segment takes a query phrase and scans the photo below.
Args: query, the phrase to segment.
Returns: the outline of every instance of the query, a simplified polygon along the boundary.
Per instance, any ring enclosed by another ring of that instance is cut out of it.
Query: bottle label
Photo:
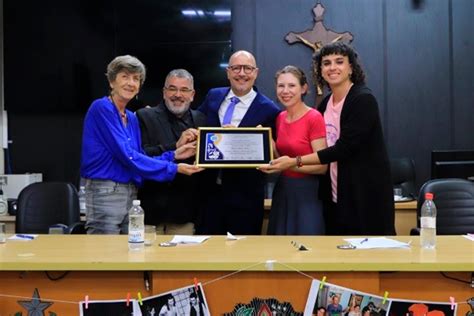
[[[434,217],[421,217],[420,221],[421,227],[422,228],[436,228],[436,218]]]
[[[128,238],[128,242],[131,243],[144,243],[144,231],[142,230],[131,230],[133,231],[129,231]]]
[[[1,198],[0,199],[0,215],[7,215],[8,211],[8,205],[6,201]]]

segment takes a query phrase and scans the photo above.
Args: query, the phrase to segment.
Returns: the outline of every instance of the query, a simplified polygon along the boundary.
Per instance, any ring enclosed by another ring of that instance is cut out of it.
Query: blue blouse
[[[119,111],[107,96],[94,101],[87,112],[84,122],[80,173],[83,178],[91,179],[110,180],[121,183],[133,183],[140,186],[145,178],[157,181],[171,181],[176,176],[177,166],[174,162],[174,152],[169,151],[165,152],[160,156],[150,157],[144,154],[141,147],[141,139],[138,119],[132,111],[126,110],[127,120],[126,127],[122,122]]]

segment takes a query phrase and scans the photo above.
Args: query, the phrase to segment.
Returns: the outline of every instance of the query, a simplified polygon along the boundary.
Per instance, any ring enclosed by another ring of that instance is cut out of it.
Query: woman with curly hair
[[[331,93],[323,99],[318,109],[325,116],[327,148],[307,155],[294,157],[284,156],[274,160],[270,164],[260,167],[272,171],[285,170],[294,166],[299,167],[310,165],[329,164],[329,171],[325,180],[320,183],[320,194],[325,204],[326,235],[395,235],[394,220],[393,187],[391,182],[390,167],[382,130],[377,101],[371,91],[365,84],[365,76],[354,49],[347,44],[340,42],[324,45],[314,60],[314,73],[319,84],[328,86]]]

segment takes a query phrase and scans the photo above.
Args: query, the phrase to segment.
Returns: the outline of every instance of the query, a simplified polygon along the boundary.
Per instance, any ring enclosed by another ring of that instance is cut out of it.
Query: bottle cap
[[[134,205],[132,206],[139,206],[140,204],[140,200],[133,200],[132,204]]]
[[[434,195],[432,194],[434,193],[428,192],[426,193],[425,194],[425,200],[433,200]]]

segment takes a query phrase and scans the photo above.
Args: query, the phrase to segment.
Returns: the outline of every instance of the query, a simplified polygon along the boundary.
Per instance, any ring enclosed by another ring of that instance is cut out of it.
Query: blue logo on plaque
[[[206,146],[206,155],[205,159],[208,160],[221,160],[224,158],[223,155],[217,147],[216,145],[220,142],[221,138],[220,134],[216,134],[210,133],[208,135],[207,133]]]

